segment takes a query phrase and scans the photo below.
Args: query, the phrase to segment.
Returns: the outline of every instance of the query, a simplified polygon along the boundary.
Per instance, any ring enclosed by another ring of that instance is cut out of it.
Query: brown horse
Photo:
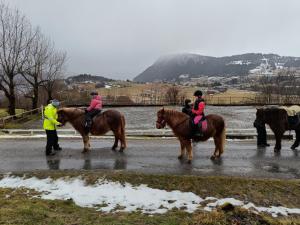
[[[172,129],[175,136],[179,139],[181,147],[180,153],[177,159],[182,159],[185,154],[185,149],[187,150],[188,156],[188,163],[191,163],[193,156],[191,140],[198,142],[207,140],[211,137],[213,137],[215,145],[215,149],[214,153],[211,157],[212,160],[220,157],[224,150],[225,143],[226,137],[226,132],[224,119],[220,116],[212,114],[206,116],[207,122],[207,130],[203,133],[203,137],[198,137],[196,138],[192,136],[192,127],[190,121],[190,117],[183,113],[173,110],[163,108],[157,112],[156,128],[159,129],[164,128],[167,124]]]
[[[285,131],[290,130],[295,130],[296,136],[295,142],[294,143],[291,147],[291,149],[295,149],[299,146],[300,142],[300,123],[293,124],[289,123],[289,118],[286,110],[276,107],[271,107],[269,108],[261,108],[257,109],[256,116],[256,122],[262,124],[268,124],[271,129],[274,133],[275,135],[276,143],[274,149],[275,152],[279,152],[281,149],[281,141]]]
[[[125,129],[125,117],[119,112],[115,110],[107,110],[99,115],[94,117],[92,126],[90,132],[93,135],[102,135],[106,133],[111,130],[115,137],[115,141],[113,147],[112,145],[112,150],[116,150],[118,146],[118,141],[122,142],[121,143],[120,152],[121,152],[126,148]],[[69,121],[73,127],[80,133],[83,139],[84,147],[83,153],[89,151],[90,145],[89,138],[89,134],[86,134],[84,125],[85,123],[85,110],[78,108],[63,108],[58,110],[58,121],[64,125]]]

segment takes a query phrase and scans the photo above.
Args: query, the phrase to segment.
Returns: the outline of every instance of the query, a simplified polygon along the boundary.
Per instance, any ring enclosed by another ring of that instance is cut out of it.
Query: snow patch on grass
[[[169,191],[151,188],[144,185],[134,186],[128,183],[120,184],[122,183],[108,181],[103,179],[92,185],[88,185],[80,177],[74,178],[62,178],[55,180],[50,178],[44,179],[39,179],[35,177],[27,178],[18,177],[7,175],[0,180],[0,187],[5,188],[25,188],[32,189],[41,193],[38,197],[50,200],[73,200],[76,205],[83,207],[92,207],[104,212],[126,212],[139,211],[150,214],[159,213],[165,213],[169,210],[176,208],[191,213],[198,209],[203,209],[207,211],[211,211],[226,203],[241,207],[254,212],[264,212],[270,214],[275,217],[279,215],[286,216],[292,214],[300,214],[300,208],[288,208],[280,206],[262,207],[255,206],[252,202],[246,204],[242,201],[232,198],[227,198],[219,199],[212,197],[208,197],[204,199],[191,192]]]

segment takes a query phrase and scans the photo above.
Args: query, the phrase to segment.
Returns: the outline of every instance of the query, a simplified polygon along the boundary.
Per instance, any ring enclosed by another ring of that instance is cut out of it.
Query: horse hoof
[[[178,158],[180,160],[182,160],[183,159],[183,155],[179,155]]]
[[[112,151],[116,151],[116,147],[114,145],[111,149]]]
[[[296,150],[297,147],[293,146],[291,146],[292,151],[293,150]]]
[[[83,149],[82,153],[87,153],[89,150],[90,149]]]
[[[190,164],[192,163],[192,160],[188,160],[187,163]]]
[[[121,153],[123,153],[125,148],[123,147],[121,147],[119,151]]]
[[[211,160],[215,160],[216,158],[215,154],[214,156],[213,154],[210,158]]]

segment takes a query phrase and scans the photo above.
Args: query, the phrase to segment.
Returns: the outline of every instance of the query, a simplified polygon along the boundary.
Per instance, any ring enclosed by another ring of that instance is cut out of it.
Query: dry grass
[[[237,208],[231,211],[226,212],[220,209],[213,212],[198,211],[192,214],[185,213],[179,210],[174,210],[166,214],[160,215],[149,216],[139,213],[125,213],[105,214],[89,208],[81,208],[75,205],[72,200],[68,201],[49,201],[29,197],[35,194],[31,192],[28,194],[26,190],[18,190],[12,191],[8,189],[0,189],[0,224],[94,224],[139,224],[144,225],[149,224],[182,225],[196,225],[204,224],[208,225],[243,224],[255,225],[268,224],[274,225],[300,224],[300,217],[283,217],[275,219],[267,215],[259,215]],[[271,205],[271,204],[300,207],[300,180],[265,180],[223,177],[176,176],[158,175],[147,175],[119,172],[85,172],[63,171],[61,172],[38,172],[27,174],[27,176],[48,177],[58,178],[64,176],[81,176],[85,178],[88,183],[93,183],[101,177],[114,181],[127,182],[137,185],[142,183],[147,184],[151,187],[172,190],[192,191],[203,197],[207,196],[226,197],[230,196],[245,200],[250,200],[260,205]]]
[[[3,117],[9,116],[8,111],[7,113],[7,109],[2,109],[4,108],[0,109],[0,118]],[[16,109],[16,114],[17,114],[21,113],[25,111],[24,109]]]
[[[253,102],[253,101],[257,95],[257,93],[248,91],[238,90],[230,89],[225,92],[205,97],[207,102],[210,104],[222,104],[226,105],[233,104],[244,104],[248,102],[250,103]]]
[[[256,225],[269,224],[274,225],[300,224],[300,217],[283,217],[275,219],[267,215],[257,215],[242,209],[236,208],[230,211],[226,212],[220,209],[213,212],[198,211],[192,214],[185,213],[179,210],[174,210],[162,215],[156,215],[150,216],[139,213],[117,213],[105,214],[89,208],[81,208],[75,205],[72,200],[68,201],[62,201],[58,200],[52,201],[43,200],[30,197],[37,194],[23,189],[12,191],[8,189],[0,189],[0,224],[94,224],[139,224],[144,225],[149,224],[182,225],[196,225],[204,224],[208,225],[243,224]],[[230,196],[245,200],[250,200],[258,204],[263,205],[277,204],[293,207],[300,206],[300,180],[264,180],[222,177],[175,176],[159,175],[146,175],[121,172],[85,172],[63,171],[61,172],[38,172],[27,174],[27,176],[49,177],[58,178],[64,176],[83,176],[89,183],[93,183],[101,177],[114,181],[127,182],[137,185],[142,183],[147,184],[151,187],[172,190],[178,189],[184,191],[192,191],[203,197],[207,196],[226,197]]]

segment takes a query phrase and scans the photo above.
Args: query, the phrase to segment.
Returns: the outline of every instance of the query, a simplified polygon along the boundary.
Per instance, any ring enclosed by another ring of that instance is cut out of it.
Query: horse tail
[[[221,155],[224,151],[226,142],[226,130],[225,123],[222,131],[221,134],[221,145],[219,151],[220,149],[220,153]]]

